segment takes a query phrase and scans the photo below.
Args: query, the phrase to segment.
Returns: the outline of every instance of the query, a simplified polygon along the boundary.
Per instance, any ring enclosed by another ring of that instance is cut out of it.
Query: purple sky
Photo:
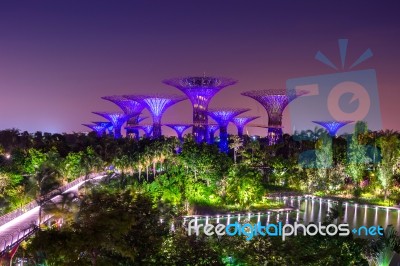
[[[395,1],[388,1],[383,5],[376,1],[330,1],[321,6],[320,1],[268,1],[0,1],[0,129],[17,128],[30,131],[67,132],[88,130],[80,124],[102,119],[90,112],[119,110],[112,103],[99,99],[104,95],[156,92],[181,94],[178,90],[162,84],[161,80],[172,77],[190,75],[217,75],[230,77],[240,80],[237,85],[222,90],[211,102],[210,107],[250,107],[254,109],[247,115],[261,115],[254,123],[267,124],[266,112],[259,104],[249,98],[240,96],[240,92],[248,90],[285,88],[287,79],[332,73],[336,72],[314,59],[315,53],[320,49],[337,65],[340,61],[336,39],[349,38],[348,54],[349,62],[353,61],[369,47],[375,55],[356,69],[374,68],[377,73],[383,127],[400,130],[398,115],[400,111],[399,99],[400,25],[399,4]],[[188,100],[170,108],[163,117],[163,122],[191,122],[191,108]],[[249,129],[250,133],[258,133],[253,129]]]

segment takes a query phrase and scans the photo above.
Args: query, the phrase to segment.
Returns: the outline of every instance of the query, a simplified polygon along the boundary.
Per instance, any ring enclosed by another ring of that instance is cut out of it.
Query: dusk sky
[[[334,64],[341,66],[337,39],[348,38],[347,59],[352,64],[368,47],[373,51],[373,57],[360,64],[353,70],[376,69],[383,128],[400,130],[399,116],[400,110],[400,4],[396,1],[385,1],[384,5],[378,1],[322,1],[285,1],[88,1],[53,1],[0,1],[0,129],[14,128],[31,131],[63,132],[88,131],[80,124],[103,120],[91,111],[118,111],[118,107],[107,101],[101,100],[100,96],[156,92],[178,94],[182,92],[161,83],[163,79],[179,76],[196,75],[226,76],[240,81],[235,85],[224,89],[213,98],[209,107],[248,107],[253,109],[246,114],[263,116],[255,124],[267,124],[266,111],[255,101],[239,94],[248,90],[285,88],[287,79],[336,73],[344,70],[335,70],[314,59],[316,52],[321,50]],[[168,109],[162,122],[192,122],[192,109],[189,101],[184,101]],[[258,133],[257,129],[248,129],[252,133]],[[283,124],[289,124],[286,117]],[[162,128],[168,133],[170,129]]]

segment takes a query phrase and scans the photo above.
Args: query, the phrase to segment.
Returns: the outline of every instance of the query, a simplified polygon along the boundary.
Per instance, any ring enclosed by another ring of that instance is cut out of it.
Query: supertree
[[[128,99],[123,96],[119,95],[111,95],[113,96],[108,96],[100,97],[103,99],[111,102],[117,105],[125,114],[129,116],[129,118],[127,121],[127,127],[136,125],[141,121],[137,120],[139,119],[140,112],[141,113],[145,107],[144,105],[137,101],[132,100]],[[129,132],[132,133],[136,134],[139,132]]]
[[[100,126],[104,127],[108,132],[108,134],[113,134],[113,126],[111,122],[108,122],[100,121],[98,122],[91,122],[93,123]]]
[[[241,139],[243,136],[243,130],[245,126],[245,125],[254,120],[260,117],[258,116],[249,116],[245,117],[237,117],[233,118],[232,122],[235,124],[238,130],[238,135]]]
[[[183,132],[192,126],[191,124],[165,124],[165,126],[167,126],[173,129],[177,134],[177,136],[181,143],[182,141],[183,143]]]
[[[150,138],[152,134],[153,130],[153,125],[137,125],[132,127],[135,127],[133,128],[141,129],[145,132],[145,136],[148,138]]]
[[[82,124],[82,125],[87,127],[91,129],[95,132],[98,137],[100,137],[104,135],[107,128],[103,126],[94,124]]]
[[[230,122],[231,122],[233,118],[242,113],[249,111],[251,109],[241,108],[219,108],[217,109],[210,109],[208,113],[209,116],[211,117],[218,123],[220,132],[220,140],[219,147],[222,152],[227,152],[229,151],[228,142],[228,138],[227,127],[229,123]]]
[[[125,114],[126,113],[112,112],[93,112],[93,113],[101,116],[108,120],[112,123],[114,130],[114,138],[121,138],[121,128],[124,123],[128,120],[130,116]]]
[[[261,90],[257,91],[249,91],[241,93],[243,95],[252,98],[260,103],[264,107],[268,114],[268,138],[270,144],[275,144],[275,142],[271,142],[272,138],[276,139],[276,142],[280,140],[283,134],[282,129],[282,114],[287,105],[293,100],[302,95],[306,94],[306,91],[301,91],[297,92],[294,90]]]
[[[325,128],[328,132],[331,137],[335,137],[338,130],[342,127],[348,124],[354,122],[352,121],[311,121]]]
[[[209,135],[208,140],[208,144],[213,144],[214,142],[214,136],[215,132],[219,129],[219,125],[215,124],[209,124],[208,127],[208,133]]]
[[[177,103],[186,99],[186,96],[176,95],[152,94],[154,95],[129,95],[123,96],[132,100],[137,101],[144,105],[148,109],[152,115],[153,121],[153,137],[158,139],[161,135],[161,119],[163,114],[167,108]]]
[[[232,79],[220,77],[191,76],[189,77],[184,77],[168,79],[164,80],[163,83],[175,87],[185,93],[192,103],[193,109],[193,133],[194,137],[198,143],[201,142],[206,141],[208,137],[207,124],[208,126],[208,105],[214,95],[226,86],[234,85],[237,81]]]
[[[126,132],[126,135],[130,137],[134,137],[137,141],[138,140],[140,139],[139,128],[140,127],[136,127],[140,122],[148,118],[149,117],[143,117],[137,116],[135,119],[134,123],[130,122],[132,119],[132,118],[128,120],[125,128]]]

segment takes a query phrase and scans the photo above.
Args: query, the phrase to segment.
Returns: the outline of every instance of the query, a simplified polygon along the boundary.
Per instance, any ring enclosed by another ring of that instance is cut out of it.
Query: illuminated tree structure
[[[103,126],[94,124],[82,124],[82,125],[87,127],[91,129],[95,132],[97,133],[95,134],[99,137],[103,136],[105,133],[107,128]]]
[[[228,136],[227,129],[229,122],[231,122],[233,118],[239,115],[240,114],[250,110],[251,109],[239,108],[220,108],[216,109],[211,109],[208,113],[210,117],[211,117],[218,123],[220,132],[220,140],[219,147],[222,152],[226,152],[226,154],[229,150],[228,143]]]
[[[166,109],[175,104],[186,99],[186,96],[174,95],[155,94],[153,95],[126,95],[125,97],[132,100],[137,101],[144,105],[148,109],[152,115],[153,121],[153,137],[158,139],[161,135],[161,120],[162,116]]]
[[[352,121],[311,121],[325,128],[328,132],[331,137],[335,137],[338,130],[344,126],[348,124],[354,122]]]
[[[235,124],[238,130],[238,135],[241,139],[243,136],[243,132],[245,125],[254,120],[260,117],[258,116],[249,116],[247,117],[237,117],[233,118],[232,122]]]
[[[114,130],[114,138],[121,138],[121,128],[124,123],[128,120],[130,116],[125,114],[126,113],[112,112],[92,112],[95,114],[99,115],[103,117],[111,122]]]
[[[214,142],[214,138],[215,138],[214,136],[215,132],[219,129],[219,125],[215,124],[209,124],[208,127],[208,132],[209,136],[208,139],[208,144],[213,144]]]
[[[131,126],[137,129],[142,129],[145,133],[145,137],[150,138],[152,135],[153,129],[153,125],[138,125],[134,126]]]
[[[182,141],[183,143],[183,132],[192,126],[191,124],[167,124],[165,125],[173,129],[177,134],[177,136],[181,143]]]
[[[251,91],[243,92],[242,95],[252,98],[260,103],[264,107],[268,114],[268,137],[270,145],[274,144],[279,141],[282,137],[282,114],[287,105],[292,101],[298,97],[307,93],[306,91],[297,92],[294,90],[261,90],[259,91]]]
[[[140,138],[139,129],[141,128],[137,127],[136,127],[140,122],[148,118],[149,117],[143,117],[137,116],[134,121],[135,122],[132,122],[132,118],[128,120],[125,128],[126,132],[126,136],[131,138],[135,138],[137,140],[141,139]]]
[[[163,82],[168,85],[175,87],[185,93],[192,103],[193,109],[193,134],[197,143],[207,141],[208,137],[207,124],[208,126],[208,107],[209,103],[215,94],[225,87],[235,84],[237,81],[232,79],[219,77],[205,77],[191,76],[189,77],[175,78],[164,80]]]
[[[108,134],[113,134],[113,126],[111,122],[100,121],[98,122],[91,122],[94,124],[101,126],[105,128]]]
[[[129,116],[129,118],[127,121],[127,127],[132,129],[131,130],[130,132],[126,132],[128,136],[132,134],[133,134],[138,138],[139,138],[138,134],[139,134],[138,130],[131,126],[137,125],[140,121],[139,120],[139,116],[145,107],[144,105],[137,101],[125,98],[126,97],[118,95],[114,95],[112,96],[108,96],[100,97],[103,99],[111,102],[117,105],[125,114]]]

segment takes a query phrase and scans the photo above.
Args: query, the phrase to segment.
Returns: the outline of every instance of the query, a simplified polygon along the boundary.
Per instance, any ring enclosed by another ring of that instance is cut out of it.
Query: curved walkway
[[[0,218],[0,257],[10,250],[15,246],[34,233],[37,229],[39,225],[39,217],[40,207],[36,200],[18,209],[1,217]],[[102,179],[104,175],[93,174],[88,177],[83,176],[60,188],[47,194],[45,197],[57,204],[63,198],[59,195],[66,193],[79,190],[77,189],[86,182]],[[51,218],[51,215],[42,215],[42,223]]]

